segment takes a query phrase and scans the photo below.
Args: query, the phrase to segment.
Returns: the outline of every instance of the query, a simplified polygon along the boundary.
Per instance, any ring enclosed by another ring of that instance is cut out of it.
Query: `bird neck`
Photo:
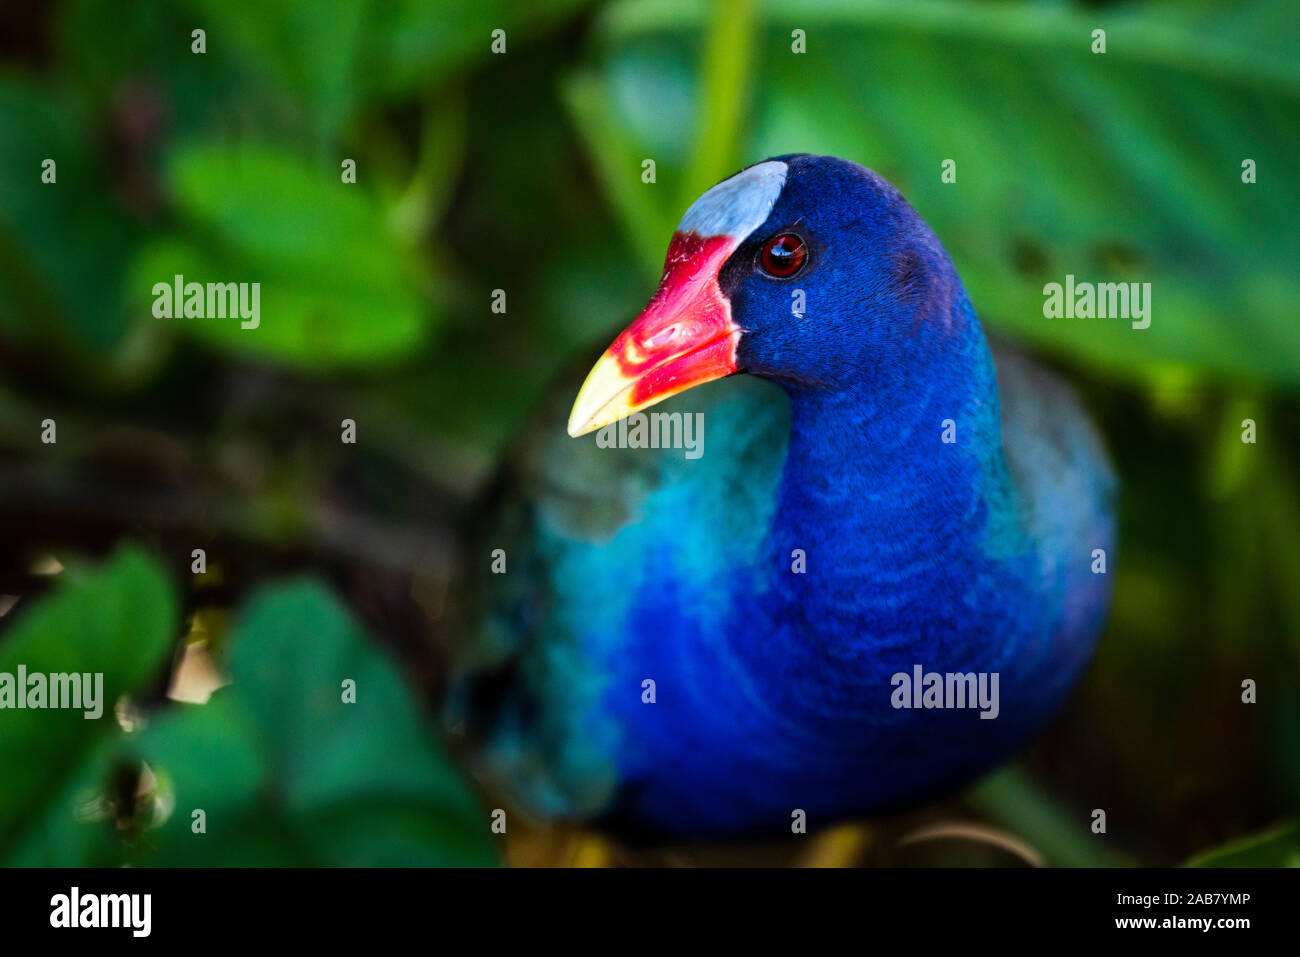
[[[968,307],[929,348],[917,348],[905,365],[873,369],[859,382],[838,390],[790,389],[793,422],[777,508],[767,541],[767,613],[806,640],[855,644],[874,637],[886,639],[936,617],[933,610],[970,597],[972,568],[983,573],[991,557],[1017,550],[1015,503],[1002,452],[996,384],[992,357],[977,321]]]

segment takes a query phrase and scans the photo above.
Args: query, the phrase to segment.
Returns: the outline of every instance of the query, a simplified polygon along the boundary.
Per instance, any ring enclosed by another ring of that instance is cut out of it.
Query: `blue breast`
[[[971,313],[960,368],[937,368],[913,409],[883,417],[866,402],[824,406],[790,399],[775,385],[739,377],[704,386],[661,406],[665,412],[704,413],[704,455],[690,460],[680,450],[608,449],[563,435],[564,395],[549,409],[514,464],[516,482],[480,545],[506,547],[510,570],[482,578],[448,714],[476,740],[479,768],[521,805],[543,816],[593,818],[639,832],[723,835],[787,828],[796,809],[821,823],[888,809],[947,791],[1001,760],[1057,707],[1086,662],[1104,616],[1109,579],[1090,570],[1093,549],[1113,549],[1113,479],[1087,418],[1061,383],[1012,353],[991,354]],[[981,720],[978,710],[896,708],[894,675],[926,671],[998,674],[999,716]],[[943,420],[952,420],[959,441],[942,442]]]

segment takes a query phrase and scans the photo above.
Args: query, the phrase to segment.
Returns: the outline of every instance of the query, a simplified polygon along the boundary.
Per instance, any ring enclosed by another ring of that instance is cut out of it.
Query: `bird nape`
[[[565,422],[564,406],[552,400],[520,442],[470,560],[483,574],[467,587],[465,630],[446,712],[463,734],[477,770],[517,808],[542,819],[589,820],[623,833],[668,838],[788,834],[802,812],[810,828],[898,808],[952,791],[1007,756],[1059,706],[1091,655],[1110,597],[1104,562],[1115,546],[1114,480],[1098,436],[1067,385],[1014,352],[989,346],[953,264],[930,228],[891,185],[865,167],[832,157],[790,154],[757,163],[713,187],[689,207],[672,239],[659,288],[644,311],[594,364]],[[626,441],[613,424],[675,395],[651,428],[697,413],[708,437],[698,455]]]

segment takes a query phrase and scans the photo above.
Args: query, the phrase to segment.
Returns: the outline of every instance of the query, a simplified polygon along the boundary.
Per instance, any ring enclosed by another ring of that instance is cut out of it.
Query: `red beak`
[[[581,436],[692,387],[737,372],[736,349],[742,330],[732,321],[730,303],[718,286],[719,271],[740,241],[729,234],[703,237],[693,232],[676,232],[672,238],[659,288],[641,315],[619,335],[593,367],[575,401],[568,426],[570,436]]]

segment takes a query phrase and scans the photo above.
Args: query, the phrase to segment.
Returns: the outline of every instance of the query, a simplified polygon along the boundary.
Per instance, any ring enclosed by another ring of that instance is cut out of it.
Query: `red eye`
[[[764,271],[770,275],[779,278],[789,278],[801,269],[807,259],[807,248],[802,239],[793,234],[780,234],[768,240],[761,250],[760,262]]]

